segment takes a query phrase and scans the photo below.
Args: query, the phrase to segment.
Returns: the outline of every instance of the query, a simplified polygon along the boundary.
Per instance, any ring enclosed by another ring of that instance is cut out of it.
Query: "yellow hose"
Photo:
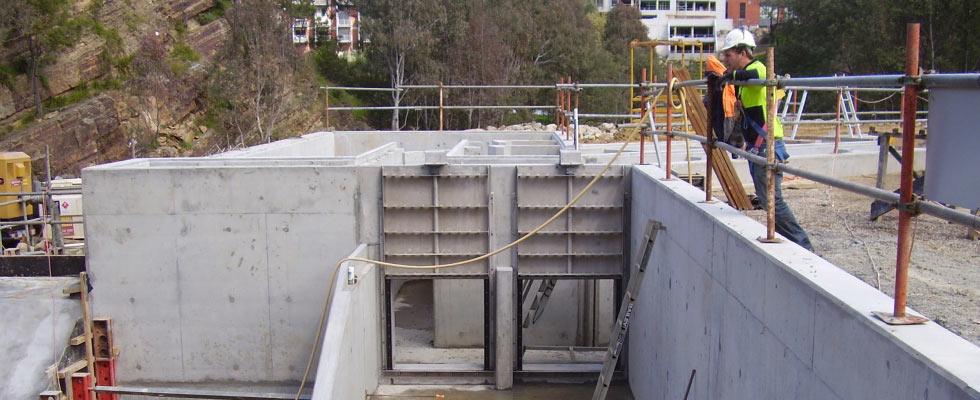
[[[404,265],[357,257],[349,257],[342,259],[335,265],[318,326],[315,339],[308,363],[295,400],[299,400],[301,394],[309,375],[316,352],[320,342],[326,319],[332,299],[333,292],[338,272],[342,264],[349,261],[363,262],[382,266],[408,269],[429,270],[451,268],[487,259],[510,249],[533,236],[546,227],[566,212],[586,194],[591,188],[613,164],[629,144],[641,130],[641,125],[633,128],[621,147],[611,160],[603,167],[587,186],[586,186],[565,206],[554,215],[539,226],[513,242],[489,253],[467,260],[446,264],[424,266]],[[671,91],[673,89],[674,79],[670,84]]]

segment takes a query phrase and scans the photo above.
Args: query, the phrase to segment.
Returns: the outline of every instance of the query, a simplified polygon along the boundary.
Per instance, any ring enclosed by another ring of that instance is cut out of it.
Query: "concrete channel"
[[[646,221],[653,219],[667,227],[657,240],[636,307],[616,389],[609,398],[812,398],[817,399],[918,398],[980,399],[980,349],[936,324],[892,328],[871,317],[871,311],[890,310],[892,299],[793,243],[763,244],[755,240],[766,228],[722,203],[704,204],[702,191],[679,180],[663,181],[663,171],[655,165],[636,165],[636,150],[626,154],[564,215],[526,242],[482,261],[451,269],[425,270],[389,267],[363,261],[342,264],[319,348],[313,341],[335,263],[348,256],[416,266],[450,263],[476,257],[509,244],[560,210],[600,172],[613,154],[603,145],[575,150],[553,133],[468,132],[322,132],[205,158],[130,160],[83,169],[86,230],[94,314],[112,318],[119,355],[116,364],[119,385],[166,387],[297,387],[311,352],[318,352],[311,383],[313,399],[361,399],[373,394],[402,396],[439,391],[463,398],[498,398],[492,393],[536,399],[546,389],[571,391],[566,398],[590,398]],[[864,143],[845,143],[835,175],[873,173],[878,147]],[[792,161],[819,171],[831,165],[820,144],[791,145]]]

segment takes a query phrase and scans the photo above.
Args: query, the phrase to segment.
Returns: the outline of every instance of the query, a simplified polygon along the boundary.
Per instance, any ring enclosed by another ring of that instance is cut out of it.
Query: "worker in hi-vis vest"
[[[737,85],[736,91],[742,114],[742,133],[749,152],[765,157],[767,132],[771,128],[775,139],[774,144],[775,158],[780,162],[784,162],[789,158],[783,139],[783,129],[779,120],[767,121],[767,108],[766,87],[755,85]],[[721,59],[728,69],[719,81],[722,86],[731,81],[743,81],[751,79],[766,79],[768,70],[763,63],[753,58],[752,51],[755,46],[755,41],[751,32],[744,28],[737,28],[727,34],[722,48]],[[800,225],[792,211],[782,198],[781,185],[783,174],[776,170],[775,189],[775,227],[777,232],[808,250],[813,250],[809,237]],[[757,197],[765,209],[767,200],[766,167],[749,162],[749,166]]]

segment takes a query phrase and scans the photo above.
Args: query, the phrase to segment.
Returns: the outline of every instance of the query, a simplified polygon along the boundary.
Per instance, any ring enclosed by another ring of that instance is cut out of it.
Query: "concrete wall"
[[[485,300],[483,295],[484,289],[484,280],[462,280],[453,279],[449,280],[433,280],[434,348],[484,347],[484,302],[491,299]]]
[[[312,399],[360,399],[377,388],[381,367],[381,309],[379,293],[380,268],[373,264],[353,262],[344,265],[338,276],[321,347]],[[350,256],[373,259],[377,255],[369,253],[369,247],[362,244]],[[346,280],[346,268],[348,264],[355,268],[359,283],[350,286]]]
[[[632,173],[633,200],[632,215],[632,241],[637,248],[647,219],[660,220],[667,228],[659,236],[634,313],[630,331],[628,355],[630,385],[637,398],[682,398],[692,370],[697,370],[690,399],[746,399],[769,398],[824,399],[916,398],[921,399],[980,399],[980,349],[934,323],[900,327],[887,326],[871,315],[871,311],[892,311],[892,299],[822,259],[792,243],[762,244],[755,239],[766,234],[764,227],[723,204],[702,204],[703,193],[680,181],[662,182],[663,172],[655,167],[637,166]]]
[[[332,263],[348,255],[358,243],[377,244],[377,224],[357,222],[376,220],[380,167],[341,168],[301,163],[247,167],[155,166],[155,160],[139,160],[83,169],[88,267],[92,277],[94,313],[113,318],[116,344],[121,351],[117,364],[120,382],[295,381],[302,376],[312,344]]]

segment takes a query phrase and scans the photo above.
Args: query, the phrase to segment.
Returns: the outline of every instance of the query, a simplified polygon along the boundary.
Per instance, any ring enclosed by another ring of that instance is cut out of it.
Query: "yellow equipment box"
[[[0,152],[0,194],[4,193],[21,192],[32,192],[31,166],[31,158],[26,153],[20,152]],[[25,212],[21,203],[14,203],[0,206],[0,219],[4,219],[23,218]],[[0,196],[0,203],[17,200],[18,196]],[[27,215],[33,213],[33,206],[27,204],[26,211]]]

